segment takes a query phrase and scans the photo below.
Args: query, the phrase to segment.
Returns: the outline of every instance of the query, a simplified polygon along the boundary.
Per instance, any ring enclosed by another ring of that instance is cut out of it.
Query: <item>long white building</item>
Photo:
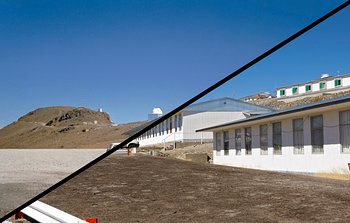
[[[268,170],[302,172],[328,172],[349,173],[350,157],[350,96],[343,97],[292,108],[285,110],[273,112],[198,130],[198,132],[213,132],[215,136],[213,156],[213,163],[224,165]]]
[[[320,79],[313,81],[277,88],[276,96],[278,98],[295,97],[305,95],[320,93],[330,93],[339,91],[350,90],[350,74],[339,76],[329,76],[328,74],[324,74]]]
[[[196,132],[197,129],[203,128],[228,122],[228,121],[242,119],[254,115],[267,113],[273,111],[269,108],[244,102],[243,101],[225,97],[200,103],[194,104],[190,106],[158,125],[141,136],[137,139],[141,147],[144,146],[170,144],[175,146],[175,142],[208,142],[213,140],[213,134],[208,132]],[[127,134],[135,133],[138,130],[136,128]]]

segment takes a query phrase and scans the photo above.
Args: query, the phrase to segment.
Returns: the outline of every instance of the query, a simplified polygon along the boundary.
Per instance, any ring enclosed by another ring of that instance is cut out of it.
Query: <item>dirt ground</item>
[[[169,158],[154,157],[143,155],[127,156],[113,155],[51,193],[41,200],[78,217],[98,217],[99,223],[122,222],[350,222],[350,181],[334,180],[301,175],[252,170],[196,163]]]

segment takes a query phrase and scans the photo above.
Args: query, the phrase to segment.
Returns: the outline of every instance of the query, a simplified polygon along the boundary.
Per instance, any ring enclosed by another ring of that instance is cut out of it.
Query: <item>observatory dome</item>
[[[152,114],[161,115],[163,115],[163,113],[161,109],[159,108],[153,108]]]

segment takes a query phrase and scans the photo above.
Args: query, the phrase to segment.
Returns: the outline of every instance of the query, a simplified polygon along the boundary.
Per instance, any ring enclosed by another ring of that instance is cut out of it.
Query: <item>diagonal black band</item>
[[[86,170],[113,153],[126,145],[133,140],[141,135],[159,124],[165,120],[179,112],[193,103],[230,80],[239,74],[265,58],[289,43],[313,28],[340,11],[350,5],[350,0],[347,1],[310,24],[273,47],[238,69],[213,85],[203,91],[178,107],[163,116],[142,129],[112,149],[98,157],[79,169],[68,176],[31,199],[10,212],[1,218],[0,221],[1,222],[7,219],[24,208],[48,194],[52,191],[64,184]]]

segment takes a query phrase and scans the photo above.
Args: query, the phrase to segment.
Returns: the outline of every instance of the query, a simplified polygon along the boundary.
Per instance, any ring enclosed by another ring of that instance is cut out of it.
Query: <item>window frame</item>
[[[339,131],[340,153],[343,154],[350,154],[350,141],[348,147],[349,148],[344,148],[344,145],[343,140],[344,140],[342,136],[342,131],[344,128],[348,128],[348,132],[350,135],[350,120],[349,123],[342,124],[342,114],[347,113],[349,113],[349,117],[350,115],[350,110],[346,110],[344,111],[340,111],[339,114]],[[349,139],[350,136],[349,136],[345,138],[348,139]],[[344,149],[347,149],[347,151],[344,151]]]
[[[335,79],[334,82],[334,86],[337,87],[341,87],[342,85],[342,79]],[[337,83],[338,82],[340,83]]]
[[[236,155],[241,155],[241,151],[242,141],[241,129],[235,129],[235,145]]]
[[[311,138],[312,154],[324,154],[324,136],[323,119],[323,115],[321,114],[321,115],[310,116],[310,124]],[[314,121],[316,118],[320,118],[321,116],[322,126],[322,127],[315,128],[314,125]],[[315,140],[319,140],[322,139],[320,145],[321,145],[318,149],[319,144],[315,144]],[[316,137],[317,132],[318,132],[323,136],[321,137]],[[317,151],[318,150],[320,151]]]
[[[246,127],[244,128],[245,144],[245,155],[252,155],[252,128],[250,127]],[[248,130],[250,131],[247,131]]]
[[[293,134],[293,154],[297,155],[301,155],[304,154],[304,122],[303,118],[297,118],[292,120]],[[296,138],[300,133],[301,139],[300,145],[299,142],[295,142],[297,141]],[[301,129],[298,129],[297,123],[296,123],[297,121],[301,121]]]
[[[280,122],[274,122],[273,124],[272,122],[273,132],[272,130],[273,140],[273,155],[282,155],[282,144],[283,146],[282,137],[282,123]],[[281,131],[277,132],[275,131],[277,130],[276,125],[278,125],[280,126],[279,130]],[[278,137],[279,135],[279,142],[277,142]],[[275,144],[277,143],[280,143],[280,145]]]
[[[293,87],[292,90],[292,94],[294,95],[298,94],[298,87]]]
[[[224,155],[227,155],[225,156],[229,155],[229,131],[225,131],[223,132],[223,136],[224,142],[223,140],[224,144],[223,146],[224,148]]]
[[[260,155],[268,155],[268,125],[266,124],[262,124],[264,125],[259,125],[259,135],[260,141],[259,139],[260,145]],[[265,128],[266,126],[266,133],[262,134],[263,133],[262,129]],[[266,141],[264,140],[265,138],[266,140]]]
[[[221,141],[222,139],[221,132],[216,132],[215,134],[216,144],[216,148],[215,146],[216,150],[216,155],[220,155],[221,153],[221,148],[222,150],[221,145]]]

